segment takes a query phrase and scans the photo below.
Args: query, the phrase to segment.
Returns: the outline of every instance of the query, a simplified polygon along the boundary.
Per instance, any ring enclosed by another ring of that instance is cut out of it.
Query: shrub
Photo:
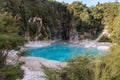
[[[23,72],[20,68],[20,66],[3,66],[5,67],[0,68],[0,80],[12,80],[21,79],[23,76]]]
[[[49,80],[49,78],[49,77],[53,76],[57,76],[59,78],[57,79],[50,79],[51,80],[120,80],[120,52],[119,50],[120,48],[116,46],[114,46],[108,53],[101,55],[96,56],[98,57],[88,56],[90,55],[86,55],[78,57],[77,57],[74,59],[68,62],[68,65],[66,67],[62,68],[59,70],[51,69],[47,69],[46,67],[45,73]],[[49,73],[46,74],[46,72],[47,72]]]
[[[43,68],[46,75],[49,80],[94,80],[93,79],[92,75],[93,76],[94,76],[94,72],[92,66],[93,68],[93,63],[91,63],[94,59],[94,57],[93,56],[89,56],[85,55],[85,56],[82,57],[82,56],[76,58],[71,60],[72,61],[69,61],[67,66],[63,68],[62,68],[59,70],[51,69],[47,68]],[[57,79],[56,78],[50,79],[50,78],[54,76],[57,76]]]

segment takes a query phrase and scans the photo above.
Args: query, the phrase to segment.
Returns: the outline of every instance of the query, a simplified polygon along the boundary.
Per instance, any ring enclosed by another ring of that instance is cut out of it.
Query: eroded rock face
[[[41,35],[41,32],[40,34],[43,24],[42,19],[40,17],[34,16],[36,17],[30,17],[30,20],[29,18],[28,23],[36,24],[37,30],[34,37],[31,37],[30,33],[30,29],[28,28],[25,33],[25,37],[28,41],[32,40],[37,41]]]
[[[70,34],[70,43],[79,41],[79,36],[77,31],[75,30],[77,29],[71,29]]]

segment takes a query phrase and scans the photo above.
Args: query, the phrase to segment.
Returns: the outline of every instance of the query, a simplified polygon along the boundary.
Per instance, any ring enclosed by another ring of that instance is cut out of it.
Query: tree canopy
[[[24,38],[18,35],[18,31],[19,27],[17,27],[16,18],[14,17],[10,14],[6,12],[2,13],[0,13],[0,66],[1,66],[5,65],[7,56],[10,50],[16,49],[23,45],[25,41]]]

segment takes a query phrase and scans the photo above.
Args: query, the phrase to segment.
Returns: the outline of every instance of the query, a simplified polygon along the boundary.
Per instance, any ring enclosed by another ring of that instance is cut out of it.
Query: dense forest
[[[65,40],[69,40],[72,35],[71,33],[74,33],[74,29],[76,31],[79,37],[79,40],[89,39],[93,40],[99,36],[104,29],[108,30],[109,35],[105,37],[111,40],[114,45],[113,46],[109,52],[108,52],[104,55],[96,57],[90,56],[85,55],[77,58],[68,62],[68,67],[64,68],[60,71],[58,70],[56,71],[52,69],[48,70],[47,71],[45,67],[46,74],[47,72],[49,80],[120,80],[120,50],[119,52],[120,44],[120,4],[119,2],[115,2],[103,3],[104,4],[99,3],[95,6],[93,6],[89,7],[84,4],[81,2],[74,2],[71,4],[69,4],[57,2],[53,0],[0,0],[0,79],[5,80],[16,80],[22,72],[20,69],[20,65],[14,66],[6,66],[6,59],[9,51],[15,49],[19,49],[26,41],[49,40],[54,40],[58,39]],[[53,76],[51,76],[48,74],[53,74]]]
[[[103,25],[102,21],[103,17],[103,11],[102,9],[98,9],[99,7],[101,5],[98,5],[98,7],[90,7],[90,8],[80,2],[73,2],[73,3],[69,5],[64,3],[54,2],[56,1],[40,0],[36,0],[32,1],[26,0],[4,0],[4,1],[2,0],[1,9],[2,13],[6,11],[10,13],[19,20],[19,34],[24,36],[29,40],[41,40],[56,39],[69,40],[70,36],[70,31],[71,33],[74,28],[81,36],[78,37],[81,39],[89,38],[92,39],[96,38],[102,30],[103,29]]]
[[[56,39],[69,40],[71,35],[70,32],[72,32],[74,28],[75,29],[79,35],[79,39],[95,39],[101,32],[105,27],[109,27],[109,31],[112,32],[112,27],[110,27],[113,23],[113,21],[119,13],[119,8],[120,4],[117,2],[112,3],[98,4],[94,7],[88,7],[84,4],[81,3],[83,2],[74,2],[71,4],[60,3],[55,1],[50,0],[33,0],[35,1],[23,0],[1,0],[1,12],[6,12],[11,13],[12,16],[17,18],[18,20],[19,30],[19,34],[23,36],[28,40],[33,40],[31,41],[38,40],[47,40],[51,39],[52,40]]]

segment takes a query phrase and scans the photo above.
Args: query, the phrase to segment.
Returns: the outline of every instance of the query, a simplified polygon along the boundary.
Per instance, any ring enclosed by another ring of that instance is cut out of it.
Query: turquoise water
[[[38,57],[47,58],[45,59],[60,61],[65,61],[70,59],[71,58],[75,57],[76,56],[83,55],[85,53],[89,53],[95,55],[102,53],[104,53],[104,51],[96,49],[92,49],[78,46],[74,46],[59,44],[54,44],[56,45],[52,45],[44,47],[31,49],[27,50],[29,51],[29,56]]]

